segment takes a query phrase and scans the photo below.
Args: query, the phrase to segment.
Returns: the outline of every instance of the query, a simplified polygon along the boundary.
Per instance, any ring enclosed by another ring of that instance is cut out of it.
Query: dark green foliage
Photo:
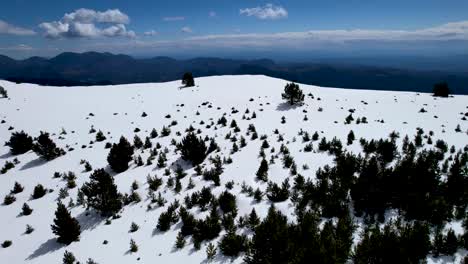
[[[268,162],[264,159],[262,159],[260,166],[256,173],[257,179],[262,181],[267,182],[268,180]]]
[[[267,192],[267,196],[270,201],[275,202],[281,202],[287,200],[289,197],[289,187],[290,187],[288,179],[285,179],[283,182],[281,187],[279,187],[276,183],[270,182],[268,183]]]
[[[183,75],[182,80],[182,85],[184,85],[186,87],[191,87],[195,86],[195,84],[193,76],[191,72],[187,72]]]
[[[84,184],[81,190],[86,198],[86,203],[89,207],[93,208],[98,211],[103,215],[107,216],[112,215],[118,212],[122,207],[122,195],[118,192],[112,176],[107,173],[104,169],[97,169],[91,174],[90,178],[90,182]]]
[[[192,214],[191,214],[184,208],[182,209],[181,207],[179,214],[182,221],[181,233],[185,236],[192,235],[196,226],[197,222],[197,221]]]
[[[186,242],[185,237],[180,231],[177,236],[176,241],[175,247],[178,249],[182,249],[185,246]]]
[[[418,222],[411,224],[402,225],[399,221],[386,224],[382,231],[379,227],[371,227],[366,229],[359,244],[357,245],[353,259],[355,264],[364,263],[374,263],[377,261],[380,263],[418,263],[426,257],[430,249],[429,232],[429,228],[425,225]]]
[[[0,95],[4,98],[8,98],[8,94],[6,89],[4,87],[0,86]]]
[[[33,145],[33,138],[23,131],[19,131],[21,132],[13,132],[11,136],[9,141],[5,143],[5,145],[10,147],[10,150],[13,155],[23,154],[32,149]]]
[[[16,201],[16,197],[11,194],[9,194],[4,197],[4,201],[3,204],[5,205],[9,205],[15,202]]]
[[[240,252],[242,252],[246,250],[246,244],[247,238],[243,235],[237,235],[234,230],[230,230],[221,240],[219,243],[219,247],[221,251],[225,256],[234,257],[238,256]]]
[[[4,248],[7,248],[11,246],[12,245],[12,241],[10,240],[5,240],[6,241],[2,242],[1,246]]]
[[[65,251],[63,258],[63,264],[74,264],[76,260],[75,256],[70,252],[69,251]]]
[[[143,142],[139,136],[137,135],[135,135],[134,138],[133,142],[134,146],[134,148],[139,149],[143,147]]]
[[[36,185],[33,191],[32,198],[33,199],[38,199],[44,196],[47,192],[47,190],[43,185],[39,184],[37,185]]]
[[[132,253],[134,253],[138,251],[138,246],[134,240],[132,238],[130,241],[130,247],[129,251]]]
[[[448,97],[450,93],[450,90],[447,83],[445,82],[441,82],[443,83],[436,83],[433,88],[433,92],[434,96],[443,97]]]
[[[33,211],[32,207],[31,209],[30,206],[26,203],[24,203],[22,207],[22,215],[26,216],[31,214]]]
[[[302,103],[304,100],[304,95],[302,91],[297,84],[293,83],[289,83],[285,85],[284,93],[282,93],[282,97],[285,101],[286,99],[290,105],[293,105],[298,103]]]
[[[1,170],[0,171],[1,174],[4,174],[8,172],[8,170],[9,170],[15,167],[14,163],[9,161],[5,161],[5,163]]]
[[[97,142],[101,142],[107,139],[105,138],[107,137],[105,137],[103,132],[100,129],[96,134],[96,136],[95,137]]]
[[[229,213],[233,213],[236,211],[237,211],[236,201],[236,197],[232,194],[227,191],[223,191],[225,192],[221,193],[218,199],[218,202],[221,209],[225,214]]]
[[[32,148],[35,153],[47,161],[52,160],[60,156],[65,154],[64,150],[57,147],[55,143],[50,139],[49,134],[49,133],[41,131],[39,137],[36,138],[36,142],[33,146]]]
[[[255,232],[251,242],[252,243],[250,251],[247,254],[244,261],[249,264],[264,263],[290,263],[289,244],[289,230],[287,220],[287,218],[279,212],[271,205],[267,217],[255,228]]]
[[[20,183],[16,182],[15,183],[13,189],[9,192],[12,194],[16,194],[21,193],[24,189],[24,188]]]
[[[110,166],[115,172],[119,173],[127,170],[129,166],[128,163],[132,160],[132,156],[134,152],[133,148],[126,138],[122,136],[120,139],[118,144],[113,144],[108,155],[107,160]]]
[[[349,145],[353,144],[354,139],[355,141],[355,136],[353,131],[351,130],[348,135],[347,138],[347,145]]]
[[[216,210],[216,207],[213,206],[211,211],[209,215],[203,220],[201,220],[197,221],[197,224],[194,230],[193,238],[195,242],[199,243],[205,240],[210,240],[216,238],[219,234],[221,230],[221,227],[220,218]]]
[[[181,152],[182,158],[185,160],[192,162],[193,166],[199,164],[203,162],[207,155],[207,148],[204,141],[201,137],[197,137],[195,133],[189,132],[182,140],[182,141],[178,146]]]
[[[157,229],[164,232],[165,231],[169,230],[172,224],[176,223],[178,221],[178,217],[176,211],[176,210],[178,206],[177,204],[171,204],[167,210],[167,211],[160,214],[157,225]]]
[[[69,244],[75,241],[78,241],[81,232],[80,228],[81,228],[77,220],[71,216],[69,212],[63,204],[59,201],[55,215],[54,223],[51,227],[54,234],[58,236],[57,241],[60,243]]]
[[[151,177],[149,174],[147,177],[147,181],[149,189],[153,191],[157,191],[158,189],[162,184],[162,179],[157,177],[158,176]]]

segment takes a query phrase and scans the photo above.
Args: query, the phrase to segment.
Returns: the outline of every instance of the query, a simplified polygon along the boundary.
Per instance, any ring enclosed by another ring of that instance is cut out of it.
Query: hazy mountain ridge
[[[352,65],[348,62],[340,64],[338,60],[328,63],[324,62],[312,63],[277,63],[269,59],[247,60],[240,60],[206,57],[183,60],[179,60],[168,57],[157,57],[146,59],[137,59],[127,55],[95,52],[77,53],[66,52],[50,59],[35,57],[23,60],[15,60],[5,56],[0,56],[0,78],[17,82],[27,82],[45,85],[72,86],[79,85],[118,84],[171,81],[179,79],[184,72],[191,71],[195,77],[221,75],[260,74],[304,83],[330,87],[342,87],[360,89],[410,91],[430,92],[434,83],[445,81],[449,83],[453,93],[458,94],[468,94],[468,73],[459,72],[421,71],[383,67],[376,67],[361,65]]]

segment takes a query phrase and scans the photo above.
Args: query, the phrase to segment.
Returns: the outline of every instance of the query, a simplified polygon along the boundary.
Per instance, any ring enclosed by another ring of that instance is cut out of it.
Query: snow
[[[167,179],[156,165],[137,167],[133,164],[126,172],[114,175],[116,183],[121,192],[129,193],[131,184],[135,180],[139,182],[142,202],[124,207],[121,218],[113,220],[111,225],[105,225],[105,220],[81,207],[72,207],[71,212],[80,222],[82,229],[81,240],[65,247],[57,243],[50,227],[53,221],[59,189],[65,187],[66,182],[52,177],[55,172],[76,172],[78,187],[88,181],[89,175],[79,163],[82,158],[88,160],[94,169],[107,167],[107,155],[109,150],[104,148],[105,141],[116,142],[122,135],[133,141],[135,127],[142,130],[137,133],[143,140],[154,127],[159,131],[176,119],[178,124],[172,127],[170,137],[152,139],[153,147],[156,142],[170,149],[168,165],[179,159],[170,143],[171,139],[181,140],[181,136],[176,136],[176,131],[183,133],[188,126],[202,129],[202,135],[215,136],[223,156],[228,156],[233,143],[224,138],[234,117],[248,145],[232,155],[233,163],[224,166],[220,187],[213,187],[213,193],[217,195],[225,189],[224,183],[235,180],[234,192],[237,198],[238,215],[245,215],[255,208],[260,217],[264,217],[270,205],[266,200],[258,204],[250,197],[240,193],[242,181],[265,191],[266,184],[255,181],[255,173],[260,163],[259,152],[261,140],[252,141],[245,134],[249,124],[254,124],[259,136],[266,134],[271,147],[279,150],[280,144],[272,130],[278,128],[297,163],[299,173],[313,179],[317,169],[333,162],[333,157],[324,153],[304,152],[302,138],[296,134],[302,129],[312,134],[316,131],[329,140],[336,136],[345,143],[348,132],[353,129],[356,138],[377,139],[388,136],[393,130],[400,133],[400,140],[406,135],[413,137],[418,127],[434,132],[433,140],[441,138],[458,149],[468,145],[468,122],[461,120],[462,114],[468,111],[468,97],[459,95],[449,98],[436,98],[424,93],[358,90],[329,88],[299,84],[305,95],[313,93],[314,99],[306,95],[305,105],[291,108],[280,98],[287,81],[268,77],[244,75],[240,76],[220,76],[196,78],[197,87],[180,89],[180,80],[175,82],[83,87],[49,87],[0,81],[0,86],[7,88],[10,99],[0,99],[0,118],[7,122],[0,125],[0,139],[7,142],[12,131],[22,130],[35,137],[42,131],[48,131],[59,147],[72,146],[75,150],[52,161],[44,162],[32,152],[17,156],[10,156],[8,147],[0,145],[0,166],[16,157],[21,163],[0,177],[0,197],[6,196],[16,180],[26,188],[16,196],[17,200],[12,205],[0,205],[0,241],[13,240],[12,246],[0,250],[0,258],[3,263],[60,263],[65,250],[71,251],[83,264],[89,257],[100,263],[139,263],[198,263],[206,261],[205,242],[200,251],[194,251],[190,240],[182,250],[175,250],[174,245],[180,225],[173,225],[170,231],[162,233],[155,230],[158,217],[175,198],[182,202],[185,195],[211,184],[198,177],[192,177],[196,187],[191,191],[186,190],[189,177],[182,179],[183,191],[179,194],[166,190],[165,183]],[[164,178],[163,196],[168,202],[165,207],[147,211],[147,189],[146,178],[148,174]],[[268,178],[280,184],[289,174],[278,161],[270,167]],[[29,200],[33,189],[38,182],[55,191],[38,200]],[[369,124],[343,124],[349,109],[355,109],[354,118],[366,116]],[[226,112],[229,126],[217,130],[204,128],[211,120],[215,122]],[[108,140],[90,145],[96,135],[89,133],[91,126],[104,132]],[[284,202],[275,205],[294,220],[292,203]],[[31,216],[18,216],[25,201],[34,209]],[[241,120],[246,108],[257,115],[257,119]],[[135,253],[129,253],[129,239],[134,239],[140,249]],[[346,149],[357,153],[361,151],[358,140]],[[128,233],[132,221],[141,227],[136,233]],[[23,234],[27,223],[36,229],[31,235]],[[203,217],[208,213],[192,209],[197,218]],[[225,262],[230,260],[218,254],[214,262]],[[463,232],[460,223],[452,223],[458,234]],[[68,192],[76,202],[77,187]],[[58,138],[63,127],[67,132],[63,139]],[[139,153],[145,162],[149,153]],[[462,133],[456,133],[455,128],[459,123]],[[231,115],[232,106],[240,112]],[[286,117],[286,124],[280,124],[282,116]],[[438,262],[442,260],[428,258],[428,262]],[[210,102],[213,108],[208,108],[203,102]],[[309,170],[303,170],[302,164],[308,164]],[[425,108],[427,113],[419,113],[420,108]],[[193,169],[187,169],[187,174],[194,174]],[[242,263],[242,256],[233,261]],[[272,154],[266,149],[267,159]],[[304,115],[308,116],[308,121],[303,121]],[[198,125],[203,120],[206,125]],[[144,111],[148,117],[141,116]],[[104,240],[110,241],[106,246]],[[318,143],[314,142],[314,150]],[[384,123],[376,122],[383,119]]]

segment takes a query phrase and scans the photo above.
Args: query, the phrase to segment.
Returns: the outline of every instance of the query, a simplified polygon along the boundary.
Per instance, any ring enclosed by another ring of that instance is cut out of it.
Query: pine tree
[[[236,201],[236,197],[232,194],[227,191],[223,191],[225,192],[221,193],[218,199],[219,205],[221,209],[225,214],[234,212],[237,210]]]
[[[135,135],[134,138],[133,143],[135,148],[138,149],[142,148],[144,144],[140,137],[137,135]]]
[[[177,236],[176,241],[175,247],[178,249],[182,249],[185,245],[186,241],[184,235],[183,236],[182,232],[179,232]]]
[[[5,145],[10,147],[10,150],[13,155],[16,155],[25,153],[32,149],[33,145],[33,138],[23,131],[19,131],[21,132],[13,132],[8,142],[5,142]]]
[[[246,250],[246,237],[241,235],[237,235],[234,230],[229,230],[227,234],[222,238],[219,244],[219,247],[222,253],[226,256],[228,256],[233,257],[238,256],[239,253]]]
[[[256,212],[254,207],[249,215],[248,220],[248,224],[251,229],[254,230],[256,226],[260,223],[260,220]]]
[[[268,180],[268,162],[263,158],[261,162],[260,166],[256,173],[257,179],[262,181],[267,182]]]
[[[22,209],[22,215],[26,216],[31,214],[33,211],[27,203],[24,203]]]
[[[457,251],[458,247],[458,240],[453,229],[449,229],[449,230],[445,238],[444,245],[445,243],[444,249],[444,253],[449,256],[454,254]]]
[[[138,250],[138,246],[134,240],[132,238],[130,241],[130,247],[129,251],[133,253],[137,252]]]
[[[57,235],[58,237],[57,241],[60,243],[69,244],[75,241],[79,241],[80,232],[81,234],[80,226],[77,220],[71,216],[69,212],[63,204],[59,201],[55,215],[54,223],[55,224],[51,225],[53,233]]]
[[[355,136],[353,131],[351,130],[348,135],[347,138],[347,145],[349,145],[353,144],[354,139],[355,141]]]
[[[118,212],[122,207],[122,195],[118,191],[114,181],[113,177],[107,173],[104,169],[97,169],[91,174],[90,178],[90,182],[84,184],[81,190],[86,198],[86,204],[91,207],[101,212],[101,214],[106,216],[114,214]]]
[[[302,91],[297,84],[293,83],[288,83],[285,87],[283,95],[282,93],[282,98],[288,101],[289,104],[292,105],[296,104],[301,103],[304,101],[304,95]]]
[[[4,98],[8,98],[8,94],[6,89],[4,87],[0,86],[0,95]]]
[[[216,247],[211,243],[209,243],[206,249],[206,252],[208,261],[212,261],[217,253]]]
[[[207,153],[207,148],[204,141],[201,137],[199,139],[192,131],[183,138],[181,143],[179,144],[179,148],[181,151],[182,159],[192,162],[193,165],[197,165],[203,162],[206,157]]]
[[[194,78],[193,77],[192,73],[188,72],[186,72],[183,76],[182,80],[182,84],[186,87],[191,87],[195,86]]]
[[[63,264],[74,264],[76,260],[75,256],[70,252],[69,251],[65,251],[63,258]]]
[[[130,143],[122,136],[120,139],[118,144],[113,144],[108,155],[107,160],[110,166],[115,172],[119,173],[127,170],[129,166],[128,164],[132,159],[133,154],[134,150]]]
[[[65,154],[64,150],[57,147],[55,143],[50,139],[49,134],[49,133],[40,131],[40,135],[37,139],[36,137],[36,142],[33,146],[32,148],[35,153],[40,156],[44,159],[48,161],[52,160],[64,154]]]
[[[106,140],[106,138],[104,134],[100,129],[96,134],[96,136],[95,137],[97,142],[101,142],[105,140]]]

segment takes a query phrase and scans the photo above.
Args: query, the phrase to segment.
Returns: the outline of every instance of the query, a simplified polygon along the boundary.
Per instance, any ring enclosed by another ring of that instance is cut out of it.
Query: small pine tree
[[[31,209],[30,206],[26,203],[24,203],[22,207],[22,215],[26,216],[31,214],[33,211],[32,207]]]
[[[40,135],[37,139],[36,137],[36,142],[33,146],[32,148],[35,153],[44,159],[48,161],[52,160],[64,154],[65,154],[64,150],[57,147],[55,143],[50,139],[49,134],[49,133],[40,131]]]
[[[182,80],[182,84],[186,87],[191,87],[195,86],[194,78],[193,77],[192,73],[188,72],[186,72],[183,76]]]
[[[268,161],[267,163],[266,159],[262,159],[260,166],[256,173],[257,179],[262,181],[267,182],[268,180]]]
[[[31,234],[34,230],[34,229],[31,225],[27,224],[26,227],[25,234]]]
[[[177,236],[175,246],[177,249],[181,249],[185,246],[186,242],[184,235],[183,236],[182,232],[179,232]]]
[[[211,243],[210,242],[207,246],[206,251],[208,261],[212,261],[216,255],[217,254],[217,250],[215,246]]]
[[[4,87],[0,86],[0,95],[4,98],[8,98],[8,94],[6,89]]]
[[[5,145],[10,147],[10,152],[14,155],[22,154],[27,152],[33,148],[33,138],[23,131],[19,131],[21,132],[13,132],[8,142],[5,142]]]
[[[73,255],[74,254],[68,251],[65,251],[63,258],[63,264],[74,264],[76,260],[75,256]]]
[[[347,145],[349,145],[353,144],[354,139],[355,141],[355,136],[353,131],[351,130],[348,135],[347,138]]]
[[[130,228],[129,232],[134,233],[132,232],[136,232],[139,228],[139,226],[134,222],[132,222]]]
[[[130,247],[129,251],[133,253],[137,252],[138,250],[138,246],[134,240],[132,238],[130,241]]]
[[[75,241],[79,241],[80,232],[81,234],[80,226],[77,220],[71,216],[69,211],[66,209],[65,205],[60,202],[59,201],[55,215],[54,223],[55,224],[51,225],[53,233],[57,235],[58,237],[57,241],[60,243],[69,244]]]

